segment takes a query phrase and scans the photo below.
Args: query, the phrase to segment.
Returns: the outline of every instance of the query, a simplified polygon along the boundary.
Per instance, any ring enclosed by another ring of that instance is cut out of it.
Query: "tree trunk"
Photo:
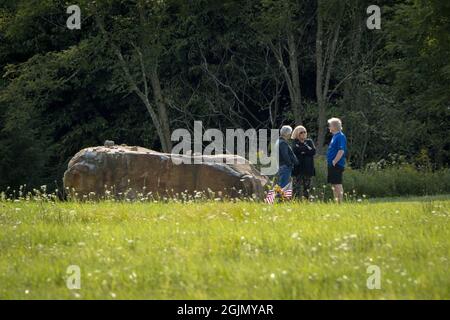
[[[323,50],[322,46],[323,36],[323,19],[319,2],[317,17],[316,47],[316,53],[315,51],[316,59],[316,93],[318,112],[317,123],[318,127],[317,140],[317,152],[322,155],[323,151],[324,143],[326,133],[325,122],[326,122],[325,103],[323,96],[323,86],[322,88],[324,70],[323,65]]]
[[[137,83],[131,75],[130,70],[120,49],[114,42],[110,41],[129,86],[137,95],[141,100],[149,113],[154,126],[160,140],[163,152],[170,153],[172,148],[170,128],[167,112],[167,108],[163,98],[162,92],[157,71],[157,62],[155,65],[150,71],[150,77],[154,100],[156,105],[156,111],[150,102],[148,97],[149,91],[148,93],[147,75],[144,64],[143,55],[139,47],[133,44],[134,47],[139,56],[142,79],[144,86],[144,92],[139,88]],[[98,15],[95,17],[97,25],[104,36],[109,39],[110,38],[104,26],[102,19]]]
[[[292,31],[289,28],[287,37],[288,39],[289,61],[289,64],[292,82],[292,92],[290,92],[291,97],[291,106],[294,118],[296,125],[302,124],[302,116],[301,95],[301,91],[299,75],[298,56],[296,45]]]
[[[160,139],[162,151],[170,154],[172,147],[170,128],[170,124],[167,113],[167,105],[163,97],[161,86],[158,73],[158,59],[156,58],[149,72],[150,83],[153,93],[153,100],[156,107],[156,111],[157,117],[156,121],[153,121]],[[145,15],[145,5],[143,0],[139,0],[137,3],[137,7],[139,15],[139,20],[143,31],[147,23]],[[141,59],[141,70],[145,87],[145,95],[148,96],[147,73],[145,69],[144,63],[140,48],[136,48]],[[140,43],[145,52],[149,51],[149,42],[144,30],[140,37]]]
[[[161,137],[161,143],[163,151],[170,154],[172,147],[170,128],[170,125],[167,113],[167,106],[163,98],[162,92],[156,66],[152,68],[150,74],[150,78],[153,91],[154,100],[158,110],[159,119],[159,123],[161,127],[162,136]]]
[[[328,29],[326,44],[327,42],[325,53],[323,48],[324,38],[324,34],[325,8],[323,7],[324,1],[318,0],[317,21],[316,44],[316,94],[318,110],[318,115],[317,122],[318,126],[317,147],[318,153],[323,153],[325,138],[327,130],[326,127],[326,108],[333,92],[329,96],[329,88],[334,62],[337,52],[337,46],[345,4],[340,3],[339,5],[338,11],[332,13],[334,21]]]

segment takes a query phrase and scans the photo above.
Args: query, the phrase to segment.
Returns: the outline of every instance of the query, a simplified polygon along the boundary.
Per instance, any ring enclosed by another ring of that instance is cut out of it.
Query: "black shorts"
[[[338,184],[342,184],[342,180],[344,168],[338,165],[334,166],[328,166],[328,174],[327,179],[328,183],[335,185]]]

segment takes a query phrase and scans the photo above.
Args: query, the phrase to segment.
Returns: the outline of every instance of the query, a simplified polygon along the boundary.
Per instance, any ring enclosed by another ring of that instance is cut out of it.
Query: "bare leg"
[[[332,187],[334,198],[336,202],[341,203],[343,200],[343,188],[342,184],[338,184],[336,185],[332,185]]]

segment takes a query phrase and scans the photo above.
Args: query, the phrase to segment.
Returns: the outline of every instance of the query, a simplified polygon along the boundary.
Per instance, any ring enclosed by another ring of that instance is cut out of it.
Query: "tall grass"
[[[292,202],[271,206],[250,201],[232,202],[207,201],[186,203],[140,202],[131,203],[107,201],[61,202],[38,197],[0,200],[0,299],[263,299],[411,299],[450,299],[449,261],[450,257],[450,200],[374,203],[366,201],[342,204]],[[66,285],[67,269],[71,265],[78,265],[81,271],[81,290],[69,290]],[[367,269],[371,264],[381,268],[381,289],[370,290],[366,285],[369,275]]]
[[[381,168],[377,166],[369,166],[364,169],[355,170],[348,167],[345,169],[343,183],[345,191],[349,195],[360,197],[363,195],[371,197],[418,196],[444,194],[450,194],[450,168],[434,171],[426,169],[418,170],[413,165],[402,163],[395,165],[388,165]],[[326,183],[327,166],[326,161],[322,158],[316,159],[316,172],[317,176],[313,179],[316,192],[322,192]],[[326,197],[330,197],[330,191],[325,187]]]

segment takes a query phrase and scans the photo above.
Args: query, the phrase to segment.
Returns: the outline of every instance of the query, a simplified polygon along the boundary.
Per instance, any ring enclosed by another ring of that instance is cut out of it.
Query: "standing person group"
[[[279,154],[278,184],[281,188],[285,188],[289,184],[292,176],[293,184],[293,192],[296,198],[309,200],[310,196],[311,184],[312,178],[315,174],[314,157],[316,153],[316,149],[313,141],[307,137],[307,129],[303,126],[297,126],[294,130],[289,126],[283,126],[280,131],[280,137],[277,143]],[[346,137],[342,131],[342,123],[340,119],[336,118],[332,118],[328,120],[328,129],[333,136],[328,147],[327,156],[328,171],[327,176],[327,182],[331,184],[335,201],[339,203],[343,201],[343,193],[342,179],[347,151]],[[289,138],[292,139],[292,144],[288,142]]]

